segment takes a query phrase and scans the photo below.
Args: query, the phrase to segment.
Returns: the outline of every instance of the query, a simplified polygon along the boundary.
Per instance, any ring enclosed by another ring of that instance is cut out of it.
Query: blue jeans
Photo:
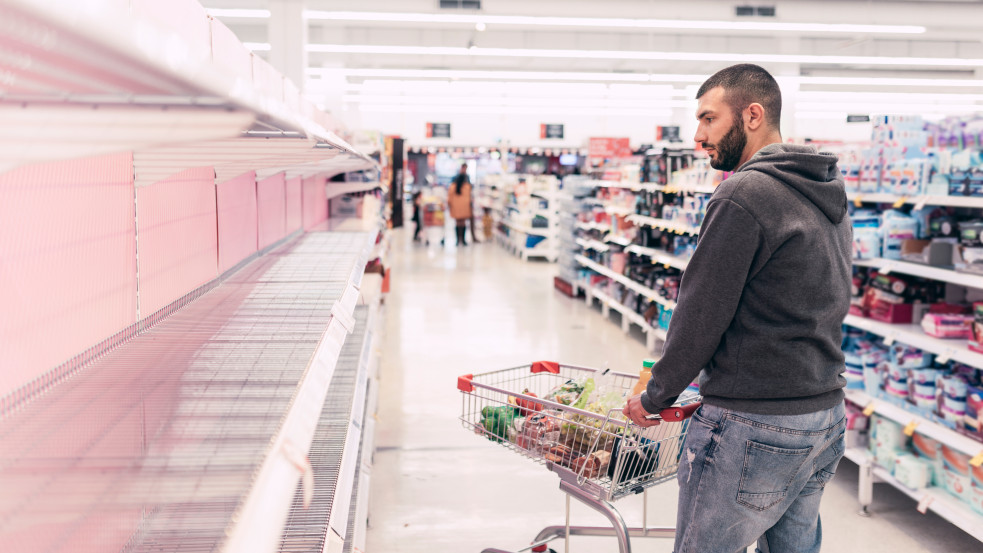
[[[760,553],[819,553],[821,544],[820,501],[825,484],[831,479],[843,455],[845,426],[843,403],[831,409],[804,415],[760,415],[737,412],[704,404],[694,416],[685,439],[678,477],[680,487],[675,553],[735,553],[756,542]]]

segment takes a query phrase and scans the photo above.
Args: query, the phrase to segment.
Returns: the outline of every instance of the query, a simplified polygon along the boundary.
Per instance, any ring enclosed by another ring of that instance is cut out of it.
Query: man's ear
[[[747,128],[752,131],[756,131],[764,125],[765,121],[765,115],[763,106],[758,103],[751,103],[743,112],[744,121]]]

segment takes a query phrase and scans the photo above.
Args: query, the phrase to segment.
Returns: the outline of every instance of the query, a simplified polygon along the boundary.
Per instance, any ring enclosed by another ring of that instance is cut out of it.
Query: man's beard
[[[713,145],[703,144],[703,148],[710,148],[714,149],[717,155],[716,157],[711,156],[710,164],[712,168],[723,171],[732,171],[737,168],[742,156],[747,143],[747,135],[743,127],[743,120],[740,118],[735,118],[735,122],[727,133],[718,143]]]

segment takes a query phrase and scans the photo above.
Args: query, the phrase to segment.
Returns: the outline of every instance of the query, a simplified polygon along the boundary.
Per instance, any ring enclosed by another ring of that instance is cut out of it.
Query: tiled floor
[[[458,249],[412,244],[406,231],[396,231],[393,242],[393,290],[388,298],[377,444],[372,475],[368,543],[368,553],[413,552],[437,553],[477,552],[487,547],[517,550],[523,548],[545,526],[563,523],[565,497],[558,489],[558,478],[546,469],[463,429],[458,419],[462,401],[456,387],[456,376],[516,366],[538,359],[552,359],[588,366],[608,366],[632,372],[648,354],[639,336],[626,337],[617,325],[604,320],[598,309],[560,295],[551,288],[555,265],[519,261],[491,242]],[[983,551],[982,544],[935,515],[919,515],[912,500],[885,485],[877,486],[871,518],[859,518],[856,498],[857,466],[845,460],[825,495],[822,510],[825,552],[955,553]],[[674,524],[676,486],[673,482],[652,488],[648,495],[649,525]],[[572,538],[571,552],[617,552],[614,538]],[[642,524],[643,496],[634,496],[614,503],[629,525]],[[605,525],[606,519],[573,501],[572,524]],[[671,552],[671,543],[665,540],[633,540],[633,552]],[[551,547],[562,553],[565,544],[559,539]]]

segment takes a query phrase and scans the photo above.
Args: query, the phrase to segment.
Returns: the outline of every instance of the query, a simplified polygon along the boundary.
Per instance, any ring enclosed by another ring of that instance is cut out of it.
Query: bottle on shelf
[[[638,381],[632,391],[630,396],[635,396],[640,394],[646,390],[647,384],[651,377],[651,371],[656,361],[652,359],[645,359],[643,362]]]

